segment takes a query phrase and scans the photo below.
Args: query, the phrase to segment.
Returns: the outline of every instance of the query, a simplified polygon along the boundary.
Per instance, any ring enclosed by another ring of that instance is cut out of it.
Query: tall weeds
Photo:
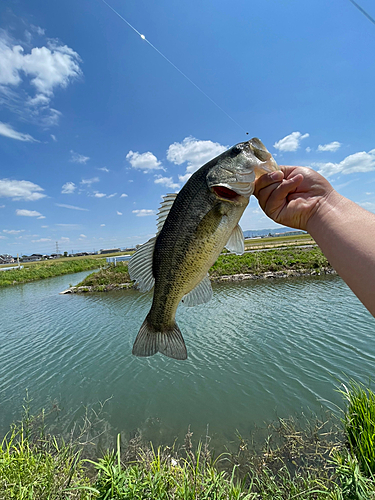
[[[85,443],[92,442],[93,424],[86,412],[81,424],[74,427],[68,441],[47,434],[44,411],[36,417],[31,416],[28,399],[25,403],[23,420],[13,426],[0,445],[0,500],[41,500],[168,500],[368,500],[375,499],[375,483],[373,474],[375,425],[374,420],[375,395],[371,390],[354,382],[341,391],[346,404],[340,429],[336,419],[280,419],[278,423],[268,428],[268,436],[262,449],[254,449],[252,443],[239,436],[237,453],[225,453],[215,458],[213,450],[209,450],[209,438],[193,445],[192,432],[188,429],[183,446],[166,446],[155,449],[152,444],[144,444],[139,435],[122,445],[118,434],[115,448],[94,459],[85,458]],[[92,414],[102,430],[103,426],[102,404],[97,412]]]
[[[367,476],[373,476],[375,473],[375,394],[371,389],[367,388],[361,384],[351,381],[348,389],[344,384],[344,389],[340,391],[347,405],[343,420],[343,425],[351,454],[356,457],[362,472]]]

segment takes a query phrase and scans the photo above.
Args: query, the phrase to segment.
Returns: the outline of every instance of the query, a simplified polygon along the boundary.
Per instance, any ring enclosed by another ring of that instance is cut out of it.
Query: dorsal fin
[[[151,290],[154,285],[155,281],[153,274],[153,256],[156,239],[156,235],[140,247],[133,255],[129,261],[128,270],[131,280],[135,281],[137,286],[140,291],[145,292]]]
[[[169,213],[172,206],[177,196],[177,193],[170,193],[163,197],[163,201],[160,206],[158,213],[157,224],[157,234],[159,234]]]
[[[162,228],[172,206],[177,196],[177,193],[170,193],[163,197],[163,201],[159,209],[158,215],[157,232],[156,236],[152,238],[144,244],[134,253],[129,262],[128,266],[128,270],[131,280],[135,281],[137,286],[140,291],[145,292],[151,290],[154,285],[155,281],[153,274],[153,256],[156,239]]]

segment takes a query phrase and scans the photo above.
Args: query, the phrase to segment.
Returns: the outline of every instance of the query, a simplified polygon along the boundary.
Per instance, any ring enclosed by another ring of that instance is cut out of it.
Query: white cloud
[[[105,224],[101,224],[100,227],[105,227]]]
[[[94,191],[94,194],[91,196],[98,198],[104,198],[104,197],[108,199],[115,197],[117,194],[118,193],[113,193],[109,195],[104,194],[106,193],[97,192],[99,191]]]
[[[70,161],[75,163],[84,164],[91,158],[75,152],[72,150],[70,150],[71,156]]]
[[[61,193],[64,194],[71,194],[75,191],[76,187],[76,185],[72,182],[67,182],[62,187],[62,189]]]
[[[116,211],[117,215],[121,216],[122,214],[123,216],[122,212],[117,211],[117,213]]]
[[[367,210],[371,212],[375,213],[375,203],[373,202],[365,202],[361,203],[357,203],[361,206]]]
[[[0,205],[0,209],[3,208],[5,208],[5,205]]]
[[[341,147],[341,143],[337,141],[333,141],[333,142],[323,145],[319,145],[317,149],[319,151],[324,151],[335,152]]]
[[[80,237],[83,238],[87,238],[87,236],[83,234],[80,234]]]
[[[0,79],[1,93],[6,96],[6,103],[10,109],[27,118],[37,120],[45,126],[56,123],[61,113],[50,108],[50,102],[57,88],[65,88],[71,82],[79,77],[82,73],[80,66],[81,59],[75,51],[55,40],[45,40],[46,45],[39,47],[33,47],[29,50],[33,37],[31,31],[25,30],[26,44],[15,40],[3,30],[0,30]],[[35,91],[34,96],[24,89],[28,83]],[[30,29],[40,36],[44,35],[43,29]]]
[[[39,142],[30,135],[19,132],[13,129],[11,125],[1,122],[0,123],[0,135],[13,139],[26,142]]]
[[[176,165],[180,165],[187,162],[187,168],[184,176],[179,176],[180,182],[185,182],[191,175],[193,173],[206,163],[226,150],[229,147],[207,140],[205,141],[196,139],[192,137],[187,137],[180,143],[176,142],[169,146],[167,153],[167,159]]]
[[[300,142],[304,139],[310,136],[309,135],[308,133],[307,133],[303,135],[299,132],[293,132],[282,139],[276,142],[273,146],[275,148],[280,151],[285,152],[296,151],[300,146]]]
[[[176,183],[173,182],[172,177],[159,177],[154,180],[155,185],[156,184],[160,184],[172,189],[178,189],[180,188],[180,184]]]
[[[39,212],[35,211],[28,210],[24,209],[17,209],[16,211],[16,215],[19,216],[36,217],[41,218],[45,218]]]
[[[57,203],[55,205],[60,207],[74,210],[85,211],[90,211],[86,208],[83,208],[75,206],[65,204],[61,204]]]
[[[103,167],[101,168],[97,168],[98,170],[108,173],[111,171],[106,167]]]
[[[30,25],[30,28],[40,36],[44,35],[45,34],[45,30],[38,26],[32,25]]]
[[[37,240],[31,240],[32,243],[36,243],[47,242],[53,241],[49,238],[41,238]]]
[[[124,198],[129,196],[128,195],[124,193],[122,194],[121,194],[120,198]]]
[[[61,227],[67,228],[74,229],[80,228],[81,226],[80,224],[70,223],[57,223],[56,226]]]
[[[50,102],[50,98],[43,94],[37,94],[34,98],[29,97],[26,103],[30,106],[45,106],[49,104]]]
[[[348,174],[361,172],[362,173],[373,171],[375,170],[375,149],[368,152],[359,152],[348,156],[339,163],[312,163],[311,165],[324,176],[327,177],[338,174]]]
[[[20,45],[13,45],[12,40],[3,33],[0,39],[0,83],[7,85],[19,85],[22,81],[22,76],[30,77],[30,83],[36,88],[37,92],[48,95],[51,95],[56,87],[66,87],[71,80],[81,75],[81,70],[79,66],[80,58],[78,54],[67,46],[58,45],[56,42],[50,42],[48,47],[34,47],[29,54],[25,53],[24,48]]]
[[[132,168],[141,170],[145,173],[155,170],[163,170],[165,169],[161,166],[161,162],[157,160],[156,156],[149,152],[143,153],[141,154],[138,152],[129,151],[126,157],[130,164],[131,164]]]
[[[51,137],[54,142],[57,142],[57,139],[55,135],[54,134],[50,134]]]
[[[156,211],[154,210],[141,209],[139,210],[133,210],[132,213],[137,214],[135,215],[139,217],[146,216],[151,216],[156,215]]]
[[[93,183],[99,182],[99,178],[97,177],[93,177],[95,178],[87,179],[82,179],[81,184],[86,185],[90,187]]]
[[[24,180],[20,181],[7,179],[0,179],[0,197],[9,197],[16,201],[22,200],[23,201],[36,201],[47,196],[41,192],[45,190],[37,185],[29,181]]]
[[[26,230],[8,230],[4,229],[3,232],[7,234],[11,234],[13,235],[18,234],[25,231]]]
[[[305,151],[306,149],[306,152],[309,152],[307,153],[311,152],[311,147],[306,147]]]

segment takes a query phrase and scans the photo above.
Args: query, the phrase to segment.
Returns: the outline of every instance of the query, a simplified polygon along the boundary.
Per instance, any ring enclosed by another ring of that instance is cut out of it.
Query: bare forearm
[[[375,315],[375,215],[363,209],[356,204],[333,191],[325,202],[308,221],[307,226],[308,231],[318,244],[333,267],[367,308],[374,317]]]

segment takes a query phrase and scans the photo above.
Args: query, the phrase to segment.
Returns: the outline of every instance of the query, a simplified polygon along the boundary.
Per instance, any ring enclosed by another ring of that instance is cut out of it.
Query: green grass
[[[99,472],[92,491],[97,492],[99,499],[127,500],[156,499],[164,500],[171,499],[181,500],[190,499],[226,499],[230,500],[252,498],[250,491],[251,487],[247,487],[235,478],[235,466],[231,475],[224,471],[219,471],[217,467],[217,460],[211,460],[199,444],[196,453],[186,458],[177,456],[173,449],[160,447],[155,451],[152,446],[146,451],[140,450],[139,456],[136,462],[124,466],[121,459],[120,440],[118,435],[116,452],[109,452],[97,462],[91,462]]]
[[[6,286],[20,283],[24,283],[61,275],[70,274],[98,268],[106,264],[105,258],[82,258],[80,259],[65,259],[50,261],[44,261],[25,265],[23,269],[17,269],[0,272],[0,286]]]
[[[111,264],[101,269],[97,272],[93,273],[88,276],[80,283],[76,286],[92,286],[99,287],[104,285],[113,284],[131,283],[130,277],[128,273],[128,261],[123,262],[118,262],[117,265]]]
[[[347,439],[350,452],[357,460],[361,471],[367,476],[371,476],[375,475],[375,394],[371,389],[367,388],[361,384],[352,381],[348,387],[344,386],[344,388],[341,392],[346,401],[347,405],[346,411],[343,419],[343,423]]]
[[[190,428],[181,447],[176,445],[154,448],[137,437],[122,445],[118,434],[115,449],[110,449],[93,459],[85,458],[85,445],[76,445],[73,439],[66,442],[60,437],[48,435],[43,411],[38,417],[31,417],[28,405],[24,407],[24,419],[12,427],[0,445],[0,500],[18,499],[23,500],[91,499],[108,500],[285,500],[305,499],[312,500],[369,500],[375,498],[375,483],[371,468],[373,447],[360,444],[365,436],[367,443],[373,434],[374,393],[361,385],[353,382],[341,392],[346,405],[342,422],[330,414],[322,419],[302,417],[298,419],[282,419],[267,429],[267,436],[262,447],[255,448],[252,443],[237,435],[238,450],[215,457],[207,441],[193,446]],[[92,427],[85,412],[83,427],[78,423],[80,442],[84,433],[87,443],[94,441],[86,431]],[[100,413],[94,412],[99,422],[103,423]]]
[[[329,263],[319,248],[315,247],[301,249],[291,247],[287,249],[275,249],[263,251],[246,253],[240,256],[231,254],[224,254],[220,255],[217,261],[209,271],[211,277],[216,278],[238,274],[248,274],[261,275],[266,272],[284,271],[309,272],[314,271],[319,272],[323,269],[330,268]],[[76,286],[87,286],[95,287],[95,291],[104,291],[108,285],[116,285],[131,282],[128,272],[128,262],[119,262],[116,266],[112,264],[103,268],[98,272],[90,274],[80,283]]]
[[[274,237],[252,238],[245,240],[245,249],[262,248],[271,248],[277,246],[316,244],[312,237],[308,234],[303,234],[301,235],[278,236]]]
[[[210,270],[210,275],[215,277],[218,276],[240,274],[259,274],[269,271],[273,272],[278,271],[291,270],[300,271],[309,271],[314,270],[318,271],[330,265],[319,248],[315,247],[301,249],[292,247],[287,249],[277,249],[255,252],[246,253],[240,256],[229,254],[221,255]]]
[[[81,488],[87,486],[90,482],[84,470],[84,465],[80,458],[81,451],[74,446],[54,437],[44,435],[42,432],[36,435],[31,433],[25,421],[17,425],[13,425],[9,433],[4,438],[0,446],[0,499],[5,500],[11,499],[24,500],[88,499],[92,497],[86,489]]]

